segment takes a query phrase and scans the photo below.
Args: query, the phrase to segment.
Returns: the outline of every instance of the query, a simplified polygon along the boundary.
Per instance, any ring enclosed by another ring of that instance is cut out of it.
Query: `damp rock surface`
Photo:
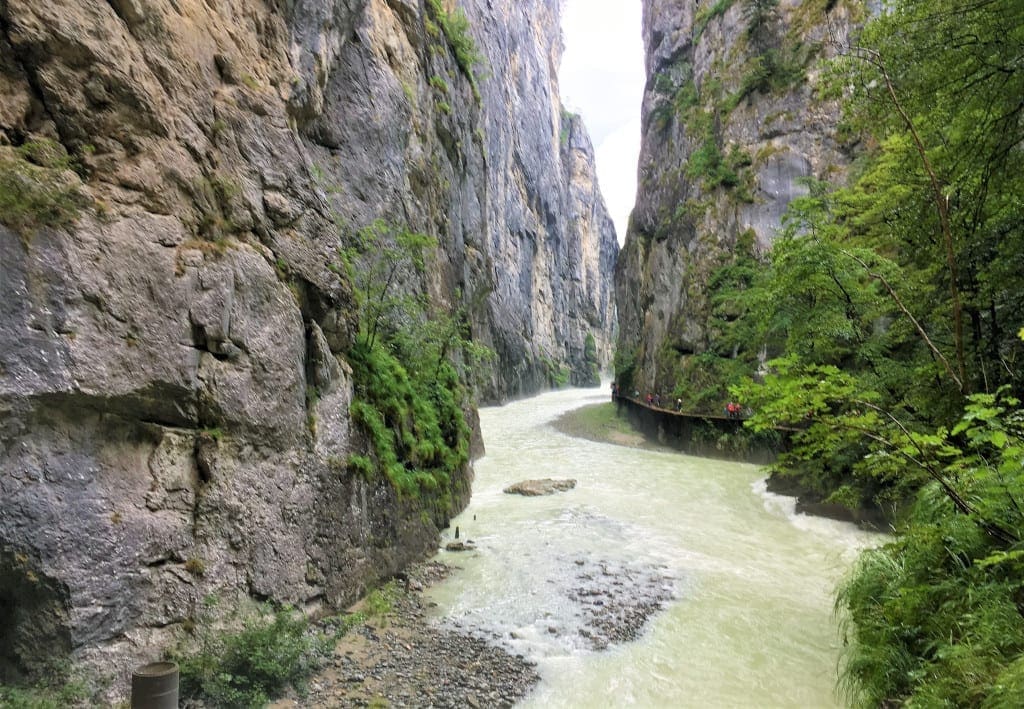
[[[515,494],[525,496],[544,496],[567,491],[573,489],[576,485],[577,481],[573,479],[556,479],[546,478],[544,479],[534,479],[522,481],[506,487],[503,492],[507,494]]]

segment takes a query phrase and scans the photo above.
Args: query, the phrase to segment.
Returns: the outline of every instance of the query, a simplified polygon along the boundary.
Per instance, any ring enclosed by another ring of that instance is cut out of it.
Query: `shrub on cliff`
[[[355,400],[350,408],[353,420],[364,432],[369,444],[368,455],[352,455],[348,468],[365,478],[380,473],[402,494],[414,498],[428,492],[443,514],[448,512],[452,482],[459,479],[458,472],[468,461],[470,432],[462,411],[469,404],[462,380],[490,351],[470,341],[465,307],[449,313],[431,305],[417,287],[437,244],[434,238],[377,220],[354,236],[353,245],[341,253],[344,269],[352,283],[360,318],[359,332],[349,354],[355,386]]]
[[[373,347],[358,345],[349,353],[356,387],[356,398],[351,407],[353,421],[363,429],[369,440],[376,466],[400,493],[415,497],[424,492],[439,492],[442,497],[455,473],[468,461],[469,429],[462,414],[460,389],[454,369],[445,361],[435,375],[421,376],[417,369],[412,375],[395,354],[380,344]]]
[[[27,240],[39,227],[61,227],[70,224],[81,210],[83,202],[76,177],[70,173],[71,159],[60,144],[49,140],[29,141],[18,148],[0,148],[0,221]]]
[[[452,49],[457,63],[470,81],[474,93],[479,99],[476,77],[474,72],[475,66],[483,62],[483,57],[469,32],[469,22],[463,10],[459,7],[450,13],[445,10],[441,0],[427,0],[428,7],[432,15],[443,31],[444,35]]]

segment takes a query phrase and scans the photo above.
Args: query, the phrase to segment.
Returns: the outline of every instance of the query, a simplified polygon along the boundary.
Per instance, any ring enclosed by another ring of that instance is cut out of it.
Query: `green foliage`
[[[569,368],[557,362],[545,353],[542,353],[538,359],[543,369],[545,377],[549,386],[553,388],[562,388],[568,385],[570,374]]]
[[[305,681],[323,664],[333,648],[335,636],[314,631],[302,616],[292,609],[285,608],[268,615],[257,615],[245,620],[243,631],[224,634],[211,627],[204,626],[198,638],[198,648],[193,654],[179,649],[171,657],[180,664],[181,694],[187,698],[201,698],[218,706],[231,707],[262,707],[270,698],[278,696],[290,687],[303,691]]]
[[[676,384],[671,394],[671,399],[681,398],[683,411],[720,415],[726,402],[732,398],[729,393],[729,386],[740,381],[752,371],[753,366],[749,358],[723,355],[713,352],[706,352],[701,354],[682,357],[674,368],[666,364],[666,371],[674,371]]]
[[[371,481],[375,472],[375,466],[372,460],[368,456],[359,454],[351,454],[347,461],[347,469],[353,474],[367,481]]]
[[[1024,160],[1020,147],[1019,103],[1013,97],[1024,91],[1024,72],[1016,65],[1016,47],[1023,39],[1024,8],[1018,2],[969,4],[940,0],[932,4],[901,2],[868,24],[858,43],[865,48],[852,51],[834,65],[833,90],[852,86],[854,93],[845,111],[849,127],[876,147],[860,179],[863,189],[856,206],[861,213],[854,225],[864,240],[920,270],[931,291],[921,295],[932,307],[917,315],[949,332],[946,354],[969,381],[964,383],[964,391],[988,390],[1012,377],[999,359],[1015,371],[1021,359],[1020,344],[1012,337],[1020,322],[1010,312],[1021,312],[1024,302],[1019,283],[1024,233],[1019,229]],[[942,211],[947,212],[948,238],[943,227]]]
[[[639,358],[639,347],[630,350],[619,347],[615,350],[613,364],[615,380],[619,385],[623,393],[627,393],[633,385],[637,361]]]
[[[964,417],[951,433],[939,430],[914,453],[941,462],[946,483],[957,486],[969,502],[969,510],[960,509],[937,479],[921,489],[904,531],[894,542],[865,553],[840,590],[836,608],[846,615],[847,650],[844,665],[844,686],[856,706],[875,706],[897,702],[915,706],[1019,706],[1024,698],[1021,669],[1024,664],[1024,617],[1020,611],[1024,591],[1024,520],[1020,505],[1024,500],[1024,415],[1016,399],[999,395],[977,395],[966,405]]]
[[[68,667],[52,667],[52,673],[45,679],[32,685],[18,684],[6,685],[0,682],[0,705],[6,709],[63,709],[70,706],[84,706],[93,693],[88,682],[82,678],[69,674]]]
[[[584,361],[587,367],[589,378],[590,385],[596,385],[600,383],[600,367],[595,339],[592,333],[588,332],[585,339],[584,348]]]
[[[736,0],[716,0],[712,4],[700,6],[695,13],[693,24],[693,42],[696,43],[703,33],[712,19],[723,16],[730,9]]]
[[[443,94],[447,94],[449,91],[448,83],[441,77],[437,75],[432,75],[428,81],[429,85]]]
[[[424,492],[445,491],[454,473],[468,461],[468,430],[457,397],[458,384],[453,367],[445,363],[441,365],[438,379],[429,380],[425,377],[411,378],[399,359],[379,346],[370,349],[358,345],[351,354],[358,396],[350,408],[353,419],[369,436],[377,467],[400,493],[414,497]]]
[[[576,115],[562,107],[561,111],[560,124],[560,145],[563,146],[567,145],[571,134],[573,120],[576,118]]]
[[[453,12],[449,13],[445,10],[441,0],[427,0],[427,6],[436,24],[431,23],[435,30],[439,27],[447,40],[454,54],[457,64],[469,80],[475,96],[479,99],[479,93],[476,76],[474,72],[476,66],[483,63],[484,59],[469,32],[470,24],[462,8],[456,8]]]
[[[390,581],[382,587],[373,590],[365,599],[365,604],[366,610],[370,617],[382,617],[392,612],[396,600],[401,592],[397,582]]]
[[[708,137],[690,154],[686,168],[686,175],[691,178],[702,178],[705,189],[712,189],[717,186],[731,187],[738,184],[739,179],[735,172],[727,167],[716,141],[713,137]]]
[[[352,245],[339,252],[344,270],[353,285],[360,328],[359,342],[371,349],[376,345],[382,328],[386,325],[402,326],[408,324],[408,314],[422,311],[422,297],[399,289],[399,284],[412,282],[425,271],[427,254],[437,248],[436,238],[393,226],[379,219],[355,233]]]
[[[690,112],[700,104],[700,93],[694,80],[692,64],[681,59],[656,74],[654,78],[654,91],[661,97],[652,114],[652,119],[659,130],[666,130],[676,119],[685,121]]]
[[[749,168],[752,164],[752,157],[737,145],[731,145],[726,154],[722,152],[720,135],[717,127],[720,123],[720,113],[723,109],[717,100],[720,88],[708,87],[706,82],[702,97],[706,91],[710,96],[708,102],[714,104],[712,109],[706,110],[698,106],[687,109],[685,116],[686,129],[695,146],[687,159],[684,174],[691,179],[699,179],[702,187],[706,192],[720,187],[731,190],[738,199],[748,202],[753,200],[752,192],[753,176]],[[701,103],[703,97],[696,100]]]
[[[743,14],[747,24],[746,36],[755,48],[759,48],[772,39],[772,24],[778,19],[778,0],[744,0]]]
[[[753,198],[749,186],[745,184],[749,175],[749,170],[752,160],[748,153],[735,145],[731,146],[727,155],[723,155],[714,136],[708,134],[697,148],[690,154],[684,173],[689,177],[695,179],[699,178],[704,189],[709,191],[719,187],[730,189],[739,187],[737,194],[742,201],[751,202]]]
[[[787,44],[780,48],[768,48],[748,61],[738,89],[724,101],[723,106],[724,113],[730,112],[744,99],[756,93],[768,94],[786,91],[803,81],[806,76],[806,67],[820,47],[798,43],[793,45]]]
[[[402,90],[407,102],[411,105],[416,105],[416,93],[414,89],[409,83],[403,82],[402,85]]]
[[[668,346],[659,361],[659,369],[675,379],[671,399],[681,398],[684,410],[718,415],[731,396],[729,388],[742,382],[757,371],[762,340],[750,312],[750,289],[764,266],[755,253],[755,232],[748,230],[740,234],[735,245],[709,277],[706,292],[710,307],[708,322],[709,350],[699,354],[681,354]]]
[[[341,255],[353,285],[360,321],[359,335],[349,354],[357,396],[350,410],[354,422],[365,432],[371,448],[370,455],[350,456],[349,468],[367,480],[381,474],[403,495],[417,498],[427,493],[446,513],[457,472],[468,462],[470,431],[462,412],[468,398],[459,378],[486,361],[491,351],[471,341],[466,308],[447,313],[429,307],[425,298],[415,292],[413,282],[427,267],[428,255],[437,246],[434,238],[377,222],[357,234],[354,245]]]
[[[81,211],[84,201],[77,178],[70,171],[73,166],[72,160],[61,145],[52,140],[42,139],[28,142],[17,148],[0,147],[0,222],[19,234],[26,243],[40,227],[60,228],[70,225]]]
[[[324,619],[321,624],[327,629],[332,631],[333,636],[337,639],[345,636],[354,628],[364,624],[367,620],[366,614],[362,612],[355,612],[342,614]]]
[[[217,427],[208,427],[200,430],[201,434],[208,437],[214,441],[217,442],[221,441],[224,436],[223,428]]]
[[[864,149],[844,188],[808,181],[808,194],[795,200],[763,265],[740,256],[720,264],[710,286],[709,352],[681,358],[673,351],[659,352],[659,372],[674,357],[682,371],[679,392],[696,403],[720,394],[722,383],[732,378],[731,395],[755,411],[747,425],[762,432],[781,425],[792,429],[791,446],[774,467],[817,497],[853,507],[880,506],[900,525],[897,541],[865,556],[839,598],[851,621],[845,683],[854,704],[866,706],[1020,706],[1024,694],[1021,488],[1024,484],[1020,404],[1024,349],[1018,337],[1024,303],[1024,161],[1019,99],[1024,93],[1019,47],[1024,45],[1024,3],[896,2],[867,24],[855,47],[831,65],[827,96],[844,100],[847,136]],[[749,3],[747,39],[758,54],[741,83],[740,95],[778,90],[796,80],[817,48],[776,36],[772,3]],[[720,109],[713,87],[703,87],[700,106],[687,114],[687,128],[697,148],[687,170],[706,187],[729,184],[728,161],[713,129]],[[751,349],[763,347],[770,361],[755,374]],[[751,377],[742,384],[733,379],[745,365]]]

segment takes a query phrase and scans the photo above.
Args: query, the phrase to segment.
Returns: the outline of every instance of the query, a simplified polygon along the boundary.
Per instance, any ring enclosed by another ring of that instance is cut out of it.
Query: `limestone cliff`
[[[829,30],[842,40],[864,9],[858,0],[817,0],[813,2],[750,0],[723,0],[698,3],[687,0],[645,0],[643,9],[648,79],[643,102],[643,132],[637,199],[625,245],[616,268],[616,291],[619,314],[619,369],[637,390],[671,392],[687,380],[693,390],[701,387],[701,355],[734,356],[716,343],[707,286],[711,272],[745,250],[756,256],[767,251],[789,201],[808,190],[802,178],[841,179],[849,162],[848,151],[837,136],[838,107],[817,98],[818,60],[830,53]]]
[[[491,241],[483,247],[490,256],[494,291],[481,329],[501,359],[491,396],[532,393],[567,375],[572,384],[592,384],[584,358],[587,334],[593,334],[604,365],[609,362],[615,317],[610,277],[618,250],[614,229],[596,184],[593,150],[580,120],[563,112],[558,97],[557,71],[562,50],[559,22],[561,1],[509,2],[472,2],[466,6],[473,26],[484,31],[478,43],[486,54],[489,79],[481,83],[487,136],[487,230]],[[490,30],[508,26],[508,33]]]
[[[347,473],[343,463],[359,436],[347,414],[353,386],[345,357],[355,331],[350,284],[338,273],[338,251],[358,229],[378,218],[438,237],[440,248],[426,278],[403,287],[427,294],[439,308],[468,307],[475,340],[494,345],[499,357],[481,392],[489,400],[538,390],[564,368],[582,381],[587,332],[606,350],[613,317],[608,276],[617,247],[594,181],[589,143],[577,121],[563,118],[556,88],[559,3],[472,0],[464,5],[484,66],[469,64],[438,22],[453,7],[416,0],[4,0],[0,8],[0,474],[0,677],[36,670],[64,654],[109,671],[118,692],[130,663],[152,658],[211,593],[232,603],[245,597],[303,604],[342,604],[433,548],[446,514],[402,498],[385,482],[368,483]],[[471,470],[451,483],[455,507],[465,504]]]

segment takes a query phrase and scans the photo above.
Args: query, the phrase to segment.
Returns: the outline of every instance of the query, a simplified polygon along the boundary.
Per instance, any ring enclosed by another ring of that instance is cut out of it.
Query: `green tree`
[[[849,125],[874,145],[871,166],[862,177],[861,214],[857,224],[860,236],[899,259],[929,272],[935,285],[924,301],[935,304],[925,320],[948,357],[961,391],[989,390],[1020,375],[1020,343],[1013,338],[1024,296],[1020,287],[1022,242],[1020,194],[1024,188],[1021,142],[1024,137],[1020,96],[1024,94],[1024,71],[1019,60],[1024,40],[1024,5],[1016,0],[967,2],[905,0],[887,6],[888,11],[871,22],[836,65],[837,87],[852,88],[853,97],[847,102]]]
[[[929,477],[939,476],[922,488],[897,540],[864,554],[840,590],[836,609],[846,620],[843,686],[856,706],[889,705],[1015,707],[1024,704],[1024,547],[1020,541],[1024,533],[1024,412],[1013,396],[984,394],[971,396],[960,423],[951,431],[940,430],[930,436],[907,437],[914,444],[903,453],[918,466],[929,468]]]
[[[427,254],[437,248],[436,238],[395,227],[380,218],[357,232],[351,245],[340,252],[344,268],[353,287],[360,326],[358,337],[361,343],[372,349],[384,325],[401,326],[422,313],[424,300],[414,289],[426,266]]]
[[[1019,406],[1024,352],[1018,336],[1024,311],[1024,101],[1024,2],[897,0],[871,21],[832,67],[833,86],[846,96],[845,131],[863,148],[848,185],[838,190],[812,183],[809,195],[792,203],[783,235],[743,297],[744,315],[775,357],[763,382],[750,382],[732,391],[756,410],[750,426],[762,429],[783,424],[793,429],[792,446],[775,467],[824,497],[855,506],[874,501],[890,510],[899,535],[894,542],[864,555],[841,591],[837,607],[848,619],[844,683],[854,704],[865,706],[1020,706],[1024,701],[1024,520],[1024,417]]]
[[[742,301],[758,341],[773,355],[787,354],[785,371],[797,381],[820,366],[834,366],[856,381],[854,398],[871,402],[919,434],[956,423],[968,391],[993,391],[1004,383],[1019,387],[1023,354],[1015,333],[1024,309],[1024,212],[1019,195],[1024,193],[1020,94],[1024,96],[1024,71],[1018,62],[1024,3],[963,2],[896,2],[870,24],[832,67],[833,85],[849,93],[845,113],[848,130],[865,149],[848,186],[838,190],[813,182],[808,196],[792,202],[781,237]],[[879,497],[891,504],[898,492],[911,493],[915,475],[874,477],[855,474],[871,445],[851,440],[842,446],[816,446],[820,457],[804,451],[803,460],[783,462],[779,468],[825,494],[839,494],[850,503]],[[819,429],[812,426],[799,435],[797,441],[811,443]],[[800,420],[802,403],[795,397],[788,421]],[[788,401],[786,388],[776,381],[772,395]],[[765,396],[748,388],[744,395],[761,402]]]

